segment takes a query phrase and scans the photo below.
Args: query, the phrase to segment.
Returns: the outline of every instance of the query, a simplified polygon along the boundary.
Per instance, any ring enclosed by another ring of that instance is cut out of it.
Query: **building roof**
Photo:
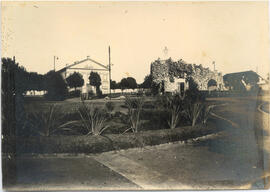
[[[248,73],[251,73],[256,75],[259,76],[257,73],[251,70],[247,71],[244,71],[240,72],[228,73],[224,75],[240,75]]]
[[[84,62],[89,61],[90,61],[104,68],[105,69],[109,70],[110,69],[106,66],[92,59],[88,56],[87,57],[87,58],[80,61],[76,61],[72,64],[68,65],[65,67],[57,71],[57,72],[61,72],[59,73],[66,71],[66,69],[73,67]]]
[[[261,80],[265,81],[265,83],[269,83],[269,81],[262,77],[257,73],[252,70],[247,71],[237,72],[225,74],[226,75],[223,75],[228,77],[229,76],[238,75],[251,74],[255,75]]]

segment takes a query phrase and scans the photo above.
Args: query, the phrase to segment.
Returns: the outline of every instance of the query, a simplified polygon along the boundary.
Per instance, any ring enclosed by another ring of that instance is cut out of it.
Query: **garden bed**
[[[9,137],[3,138],[3,153],[11,153],[10,149],[14,148],[15,143],[16,155],[29,153],[40,154],[65,153],[99,153],[108,151],[124,149],[138,147],[142,147],[148,145],[156,145],[170,142],[179,141],[185,141],[189,139],[195,138],[218,132],[223,130],[224,126],[230,126],[227,122],[216,118],[211,118],[206,125],[199,124],[194,127],[189,126],[181,127],[173,129],[168,129],[145,131],[140,132],[136,133],[114,134],[107,134],[100,136],[55,136],[43,137],[39,136],[25,137]]]

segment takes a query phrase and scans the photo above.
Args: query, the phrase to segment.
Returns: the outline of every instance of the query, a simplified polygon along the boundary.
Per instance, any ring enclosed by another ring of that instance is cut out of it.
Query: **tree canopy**
[[[128,87],[129,89],[133,89],[133,91],[136,87],[137,89],[137,84],[136,80],[132,77],[127,77]]]
[[[89,78],[90,85],[94,86],[96,88],[96,92],[98,96],[101,96],[102,94],[101,89],[100,91],[101,81],[100,75],[96,72],[91,72]]]
[[[15,95],[16,94],[22,94],[26,92],[27,91],[34,90],[38,91],[45,90],[44,85],[44,76],[35,72],[27,72],[25,68],[23,66],[19,66],[19,64],[14,62],[11,58],[2,58],[2,89],[4,90],[11,89],[8,91],[13,91]]]
[[[152,75],[150,74],[148,75],[146,75],[144,79],[144,82],[139,86],[142,88],[146,88],[144,89],[151,88],[153,81]]]
[[[71,88],[75,88],[75,91],[77,87],[82,87],[84,85],[84,81],[83,77],[80,73],[76,72],[74,72],[74,73],[68,76],[66,80],[69,87]]]
[[[96,72],[91,72],[89,78],[90,85],[97,87],[95,88],[100,87],[101,83],[101,79],[99,74]]]
[[[110,88],[114,90],[114,89],[118,89],[118,83],[117,85],[116,81],[112,80],[110,82]]]
[[[49,71],[45,76],[45,87],[47,91],[46,97],[51,100],[64,100],[66,97],[68,92],[67,85],[62,76],[58,73],[54,71]]]
[[[122,91],[128,88],[129,84],[126,78],[122,78],[119,84],[119,86]]]

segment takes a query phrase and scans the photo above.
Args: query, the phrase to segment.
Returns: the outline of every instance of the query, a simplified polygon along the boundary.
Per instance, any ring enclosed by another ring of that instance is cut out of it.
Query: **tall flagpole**
[[[110,45],[108,49],[109,53],[109,94],[111,100],[111,62],[110,49]]]

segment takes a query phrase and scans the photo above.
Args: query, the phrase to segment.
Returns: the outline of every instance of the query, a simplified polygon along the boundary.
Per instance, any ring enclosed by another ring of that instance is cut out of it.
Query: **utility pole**
[[[108,49],[109,53],[109,96],[111,101],[111,83],[110,85],[111,81],[111,62],[110,49],[110,45]]]
[[[56,60],[60,59],[56,56],[54,56],[54,72],[55,70],[55,66]]]
[[[213,61],[214,69],[215,72],[215,61]]]

